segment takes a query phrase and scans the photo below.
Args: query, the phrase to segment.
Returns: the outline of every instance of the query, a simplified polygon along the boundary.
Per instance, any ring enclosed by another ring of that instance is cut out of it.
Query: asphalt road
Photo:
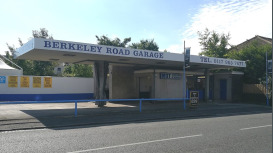
[[[103,125],[94,127],[84,126],[71,128],[43,129],[38,129],[0,132],[0,138],[1,146],[0,153],[23,152],[32,153],[51,152],[67,152],[76,153],[81,152],[110,153],[127,153],[131,152],[148,153],[160,152],[165,153],[181,152],[202,153],[251,153],[267,153],[272,152],[272,113],[262,113],[256,114],[239,115],[202,118],[195,118],[181,119],[177,118],[173,120],[158,120],[143,122],[138,122],[114,125]]]

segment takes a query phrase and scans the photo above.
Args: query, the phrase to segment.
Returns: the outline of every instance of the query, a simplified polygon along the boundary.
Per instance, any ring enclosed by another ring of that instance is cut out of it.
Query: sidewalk
[[[97,126],[100,124],[117,124],[131,122],[138,122],[155,120],[174,119],[180,118],[187,119],[194,117],[198,117],[199,118],[204,117],[225,116],[255,113],[272,113],[271,107],[245,104],[221,103],[200,103],[197,109],[188,109],[184,110],[183,106],[183,102],[170,102],[156,102],[153,104],[149,102],[142,102],[142,112],[139,112],[139,102],[108,103],[104,108],[98,108],[93,102],[83,103],[78,103],[78,113],[77,117],[74,117],[75,105],[74,103],[48,104],[22,104],[0,105],[0,131],[9,131],[26,129],[49,128],[53,128],[53,129],[62,127],[71,128],[77,126],[87,125],[90,126]]]

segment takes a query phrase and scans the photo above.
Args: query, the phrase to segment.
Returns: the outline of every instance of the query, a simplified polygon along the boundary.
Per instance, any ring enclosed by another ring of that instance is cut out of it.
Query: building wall
[[[181,74],[181,78],[179,79],[160,79],[160,73],[156,73],[155,89],[155,98],[183,98],[183,73],[178,73]]]
[[[0,76],[16,75],[23,75],[23,70],[13,69],[0,69]]]
[[[136,82],[134,75],[134,71],[132,67],[128,66],[122,66],[110,65],[109,70],[109,98],[112,99],[120,99],[137,98],[135,81]]]
[[[181,72],[182,71],[162,70],[156,70],[151,69],[147,70],[143,70],[137,71],[135,73],[135,77],[138,79],[137,86],[140,86],[138,91],[141,92],[146,92],[150,94],[149,98],[182,98],[183,96],[183,76]],[[180,78],[175,78],[177,79],[171,78],[160,78],[160,73],[166,73],[171,74],[175,73],[176,74],[180,74]],[[139,84],[139,80],[140,78],[140,82]]]
[[[0,83],[0,101],[24,101],[47,100],[65,100],[84,99],[88,99],[93,98],[94,86],[94,82],[93,78],[89,78],[67,77],[51,77],[52,79],[52,87],[50,88],[45,88],[44,85],[44,76],[40,76],[41,78],[41,88],[33,88],[33,76],[28,76],[29,78],[29,87],[20,87],[20,76],[18,76],[17,87],[9,87],[8,84],[8,76],[4,76],[6,77],[6,79],[5,83]]]

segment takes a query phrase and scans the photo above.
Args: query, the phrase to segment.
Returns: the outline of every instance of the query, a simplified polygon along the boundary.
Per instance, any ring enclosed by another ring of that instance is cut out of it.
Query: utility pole
[[[183,91],[184,105],[184,110],[186,110],[186,99],[185,101],[186,95],[186,83],[185,78],[186,80],[185,73],[185,40],[184,43],[184,57],[183,72]]]
[[[268,107],[269,105],[268,92],[268,65],[267,54],[267,50],[266,52],[266,103]]]

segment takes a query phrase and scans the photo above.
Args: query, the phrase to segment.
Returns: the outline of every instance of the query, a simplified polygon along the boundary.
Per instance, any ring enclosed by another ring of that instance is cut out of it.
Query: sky
[[[202,32],[207,28],[221,34],[231,34],[230,44],[236,45],[257,35],[272,38],[272,0],[113,0],[22,0],[0,0],[0,18],[1,22],[0,35],[0,54],[4,54],[8,49],[6,43],[19,48],[18,37],[25,43],[32,38],[32,30],[38,30],[45,27],[54,39],[61,40],[97,44],[96,35],[100,36],[105,35],[113,39],[117,37],[122,40],[128,37],[132,38],[131,43],[136,43],[143,39],[153,39],[158,44],[160,52],[166,49],[168,52],[179,53],[183,53],[184,43],[186,47],[191,47],[191,54],[196,55],[201,52],[197,31]]]

